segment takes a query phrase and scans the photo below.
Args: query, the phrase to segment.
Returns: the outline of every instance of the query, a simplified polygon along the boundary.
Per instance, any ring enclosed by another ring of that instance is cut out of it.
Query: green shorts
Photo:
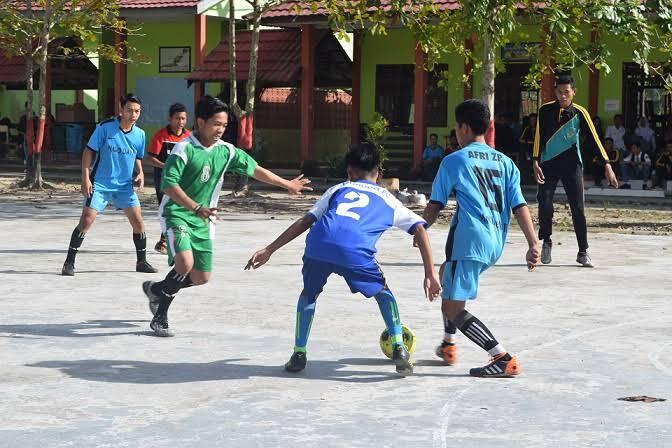
[[[213,244],[207,226],[194,228],[180,219],[166,219],[168,258],[168,262],[170,266],[174,266],[174,258],[177,253],[185,251],[191,251],[193,255],[194,261],[193,269],[203,272],[212,272],[212,266]]]

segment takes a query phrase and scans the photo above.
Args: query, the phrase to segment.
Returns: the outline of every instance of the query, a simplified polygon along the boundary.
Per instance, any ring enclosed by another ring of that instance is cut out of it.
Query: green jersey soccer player
[[[297,194],[310,189],[307,185],[310,181],[300,176],[292,180],[286,180],[257,165],[256,161],[243,151],[220,140],[226,128],[229,110],[226,104],[212,96],[204,96],[196,106],[197,132],[177,144],[166,161],[163,173],[162,188],[164,195],[160,208],[162,230],[167,236],[169,263],[173,268],[161,282],[143,282],[143,289],[149,300],[154,317],[150,326],[158,336],[172,336],[173,332],[169,329],[167,311],[177,292],[182,288],[208,283],[212,267],[213,241],[218,199],[225,172],[231,172],[250,176],[260,181],[285,188],[291,193]]]

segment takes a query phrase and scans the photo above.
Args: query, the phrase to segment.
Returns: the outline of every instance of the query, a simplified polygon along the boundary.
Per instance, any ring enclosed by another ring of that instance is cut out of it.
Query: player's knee
[[[442,300],[442,312],[445,318],[454,323],[457,317],[464,309],[464,302],[455,301],[447,300]]]

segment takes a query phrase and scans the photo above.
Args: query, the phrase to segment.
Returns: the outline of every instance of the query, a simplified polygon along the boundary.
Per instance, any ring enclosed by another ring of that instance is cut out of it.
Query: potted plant
[[[377,112],[376,111],[370,121],[367,125],[365,130],[366,140],[376,146],[380,154],[380,164],[379,185],[393,192],[399,192],[399,178],[385,178],[384,176],[385,162],[389,159],[383,141],[389,125],[388,121],[384,116]]]

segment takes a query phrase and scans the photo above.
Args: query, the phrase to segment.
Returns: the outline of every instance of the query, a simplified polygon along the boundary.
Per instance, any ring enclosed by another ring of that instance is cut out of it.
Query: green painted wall
[[[255,146],[262,151],[260,159],[263,164],[285,163],[300,163],[300,129],[257,129],[255,133]],[[350,130],[319,130],[314,130],[315,161],[324,162],[329,158],[346,153],[351,141]]]

